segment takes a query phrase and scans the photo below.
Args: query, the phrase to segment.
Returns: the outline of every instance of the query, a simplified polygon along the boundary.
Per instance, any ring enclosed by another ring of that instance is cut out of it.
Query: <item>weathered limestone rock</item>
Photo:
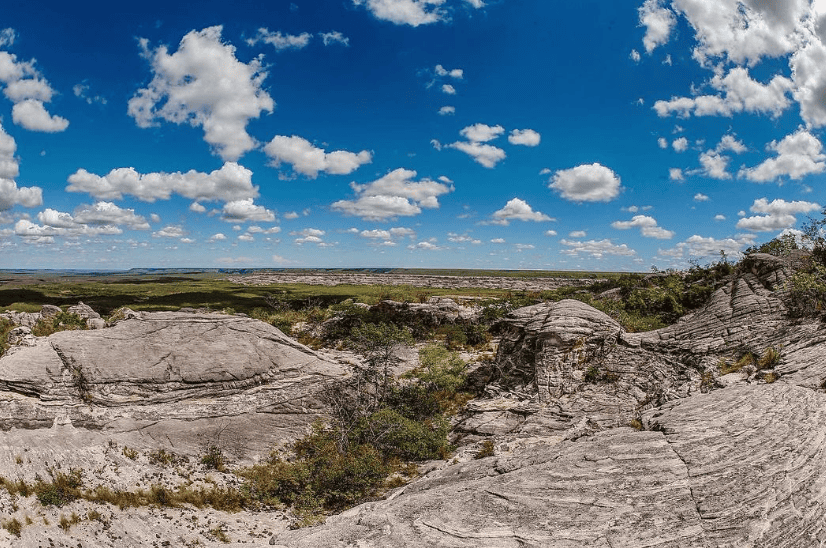
[[[13,324],[17,326],[21,326],[30,328],[35,326],[40,319],[41,318],[40,313],[33,313],[10,311],[0,313],[0,318],[4,318],[8,320]]]
[[[425,303],[402,303],[388,300],[382,301],[370,309],[376,312],[397,318],[408,323],[419,322],[427,326],[436,326],[474,320],[478,312],[472,308],[461,306],[451,299],[442,297],[432,297]]]
[[[146,313],[103,330],[61,332],[37,340],[33,347],[17,347],[0,359],[0,396],[0,421],[1,429],[50,427],[56,417],[65,416],[73,425],[116,432],[137,432],[148,444],[154,439],[172,439],[196,452],[197,436],[215,429],[218,422],[247,437],[257,451],[266,451],[278,441],[295,438],[324,409],[317,395],[328,380],[346,375],[347,368],[302,346],[268,324],[239,316],[163,312]]]
[[[54,316],[62,312],[60,308],[54,305],[50,305],[46,304],[41,307],[40,314],[42,318],[49,318]]]
[[[36,343],[36,338],[33,336],[30,328],[25,326],[19,326],[9,331],[7,338],[8,345],[34,346]]]
[[[80,301],[77,305],[72,306],[67,309],[67,313],[76,315],[82,318],[87,320],[92,319],[99,319],[100,315],[89,306]]]

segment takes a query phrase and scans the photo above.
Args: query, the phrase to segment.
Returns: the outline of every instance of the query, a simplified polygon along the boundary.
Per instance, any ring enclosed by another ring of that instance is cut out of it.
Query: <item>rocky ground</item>
[[[534,278],[520,277],[424,275],[368,273],[355,272],[347,273],[343,272],[329,273],[318,272],[310,274],[304,273],[270,272],[232,276],[228,278],[231,282],[254,285],[287,284],[294,283],[329,286],[344,285],[398,286],[403,285],[418,287],[425,287],[455,289],[466,288],[505,289],[523,291],[539,291],[552,290],[568,286],[583,286],[595,282],[597,278],[585,278],[541,277]]]
[[[61,508],[44,508],[35,497],[0,493],[0,519],[23,523],[20,539],[0,528],[0,546],[223,546],[225,541],[255,545],[392,547],[396,546],[805,547],[826,545],[826,392],[826,329],[819,319],[791,320],[785,310],[785,283],[792,272],[790,264],[766,254],[747,258],[732,281],[716,292],[707,306],[664,329],[629,334],[610,317],[578,301],[565,300],[516,310],[505,319],[495,361],[475,369],[473,381],[486,389],[458,418],[454,436],[460,448],[452,460],[423,464],[421,477],[379,501],[362,504],[315,527],[289,531],[287,515],[273,511],[227,513],[190,507],[128,509],[77,501]],[[135,490],[160,485],[218,486],[239,481],[233,475],[207,470],[197,459],[205,441],[222,438],[238,449],[239,460],[260,458],[273,446],[298,436],[324,409],[317,395],[327,380],[348,374],[347,354],[310,351],[266,324],[238,316],[181,312],[133,314],[105,329],[58,333],[42,339],[18,334],[18,346],[0,359],[0,475],[13,480],[48,477],[49,469],[82,468],[85,485]],[[161,447],[189,460],[163,464],[151,456]],[[494,441],[494,455],[473,459],[484,440]],[[749,350],[757,359],[731,366]]]

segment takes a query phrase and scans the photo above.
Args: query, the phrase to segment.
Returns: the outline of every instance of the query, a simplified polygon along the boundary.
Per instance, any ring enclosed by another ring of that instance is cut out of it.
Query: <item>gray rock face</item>
[[[317,396],[327,380],[343,376],[347,368],[306,348],[265,323],[237,316],[161,312],[145,313],[102,330],[61,332],[37,340],[33,347],[16,347],[0,359],[0,388],[15,395],[0,399],[0,423],[3,429],[45,427],[65,418],[76,426],[120,432],[130,431],[153,437],[168,437],[193,449],[196,435],[214,427],[217,420],[232,425],[232,429],[245,434],[257,450],[265,451],[279,440],[291,439],[323,410]]]
[[[403,303],[387,300],[383,301],[370,309],[373,311],[398,318],[408,323],[418,322],[428,326],[434,326],[474,320],[478,314],[477,310],[469,307],[461,306],[451,299],[442,297],[432,297],[425,303]]]

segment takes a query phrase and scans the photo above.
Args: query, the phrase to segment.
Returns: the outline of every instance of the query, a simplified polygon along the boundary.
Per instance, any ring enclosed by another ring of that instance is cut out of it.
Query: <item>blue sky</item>
[[[199,2],[197,9],[175,2],[129,4],[8,1],[0,16],[0,268],[263,267],[426,267],[636,270],[685,267],[692,258],[704,262],[794,229],[823,210],[826,160],[822,145],[826,116],[826,0],[664,0],[561,2],[538,0],[324,0]]]

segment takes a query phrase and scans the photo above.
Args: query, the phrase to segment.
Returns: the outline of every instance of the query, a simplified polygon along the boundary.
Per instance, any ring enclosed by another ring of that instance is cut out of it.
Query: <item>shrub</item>
[[[781,356],[780,350],[773,347],[767,347],[757,361],[757,370],[770,369],[779,364]]]
[[[495,449],[493,441],[488,439],[483,441],[480,448],[477,452],[474,457],[476,459],[480,459],[492,456],[495,454]]]
[[[22,529],[22,523],[15,518],[2,522],[2,526],[4,530],[5,529],[11,534],[17,537],[21,537]]]
[[[60,507],[81,497],[82,473],[81,469],[71,469],[68,474],[50,468],[49,472],[53,480],[48,483],[38,479],[34,487],[34,491],[38,499],[43,506],[55,506]]]
[[[219,471],[223,471],[225,468],[225,457],[221,448],[218,443],[208,442],[204,448],[200,461],[204,465],[208,468]]]
[[[61,312],[51,317],[39,320],[32,329],[32,334],[39,337],[51,335],[56,332],[68,330],[83,330],[87,329],[86,320],[75,314],[70,314],[65,312]]]

